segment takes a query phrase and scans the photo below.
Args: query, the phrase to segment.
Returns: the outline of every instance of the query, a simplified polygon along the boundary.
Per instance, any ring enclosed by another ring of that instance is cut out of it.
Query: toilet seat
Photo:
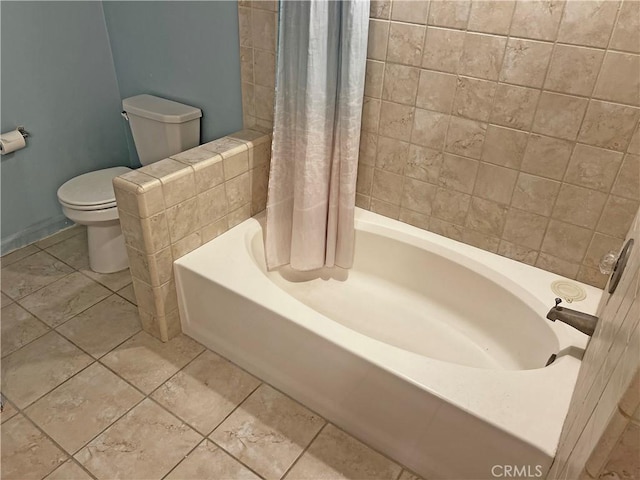
[[[129,167],[113,167],[87,173],[73,178],[62,185],[57,192],[58,199],[62,206],[72,210],[87,211],[105,210],[116,207],[116,200],[112,182],[115,177],[131,171]]]

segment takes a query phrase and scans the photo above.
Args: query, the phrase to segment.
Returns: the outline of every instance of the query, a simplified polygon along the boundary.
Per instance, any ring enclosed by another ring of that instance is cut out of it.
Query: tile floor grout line
[[[221,445],[210,438],[206,436],[206,439],[212,443],[221,450],[243,466],[253,473],[261,479],[266,479],[266,476],[258,473],[255,469],[245,464],[242,460],[238,458]]]
[[[323,419],[324,423],[320,429],[316,433],[305,447],[294,460],[291,464],[280,477],[280,479],[284,479],[290,472],[299,461],[305,454],[318,437],[325,429],[330,422],[323,417],[319,417]]]

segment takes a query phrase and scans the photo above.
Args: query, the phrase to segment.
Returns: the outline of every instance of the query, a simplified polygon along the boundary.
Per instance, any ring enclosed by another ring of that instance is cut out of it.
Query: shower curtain
[[[295,270],[313,270],[324,266],[349,268],[353,261],[355,190],[367,49],[369,1],[355,0],[329,1],[323,0],[300,1],[289,0],[280,2],[273,143],[268,192],[265,249],[268,269],[288,264]]]

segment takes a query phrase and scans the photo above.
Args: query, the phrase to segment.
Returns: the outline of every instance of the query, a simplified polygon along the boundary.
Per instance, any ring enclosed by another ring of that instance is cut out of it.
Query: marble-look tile
[[[447,130],[449,122],[449,116],[444,114],[417,108],[415,112],[413,120],[413,127],[411,133],[411,143],[438,150],[441,150],[444,145]]]
[[[558,194],[561,185],[560,182],[530,174],[520,172],[518,178],[512,198],[511,205],[522,210],[545,216],[550,216]]]
[[[591,239],[592,233],[590,230],[563,222],[551,220],[548,227],[541,247],[541,251],[552,255],[563,260],[570,262],[577,263],[581,262]]]
[[[374,171],[374,167],[362,164],[358,164],[358,170],[356,184],[356,192],[360,194],[366,195],[370,195],[372,186]]]
[[[35,242],[36,246],[42,249],[45,249],[55,244],[79,234],[84,230],[86,230],[86,227],[82,225],[73,225],[45,238]]]
[[[239,6],[238,9],[239,31],[239,35],[240,45],[245,47],[249,47],[253,46],[252,36],[251,13],[251,8]]]
[[[464,229],[462,226],[456,225],[431,216],[429,228],[432,232],[445,237],[453,239],[457,241],[462,241],[462,236]]]
[[[184,335],[180,335],[165,343],[158,340],[143,331],[136,335],[102,358],[103,363],[125,379],[147,393],[151,392],[203,351],[204,347]]]
[[[276,48],[277,32],[277,14],[273,12],[253,8],[252,11],[252,38],[253,46],[274,52]]]
[[[369,22],[367,50],[367,58],[383,61],[386,61],[389,29],[389,22],[381,20],[371,19]]]
[[[539,249],[543,239],[549,218],[513,208],[508,212],[502,237],[509,242],[535,250]]]
[[[0,293],[0,307],[3,308],[13,303],[14,301],[9,297],[3,293]]]
[[[384,79],[382,93],[382,99],[404,104],[411,105],[415,104],[417,90],[420,70],[417,68],[387,62],[384,73]]]
[[[204,435],[208,435],[217,425],[259,385],[260,381],[231,363],[210,351],[205,352],[166,382],[152,394],[152,398]]]
[[[411,0],[394,0],[392,3],[391,20],[417,24],[427,24],[427,13],[429,9],[429,1],[424,1],[418,2]]]
[[[629,422],[624,432],[621,436],[619,442],[613,450],[608,460],[603,469],[603,478],[622,478],[636,476],[638,469],[638,457],[637,453],[640,448],[640,426],[633,422]]]
[[[435,195],[437,187],[431,184],[406,177],[403,183],[403,188],[401,202],[400,204],[402,208],[408,209],[425,215],[430,215],[431,213],[433,199]]]
[[[161,478],[183,459],[203,438],[175,417],[147,398],[87,445],[73,457],[98,478],[122,479],[129,478]]]
[[[69,238],[46,249],[46,252],[54,256],[77,270],[89,268],[88,247],[86,230],[75,236]]]
[[[482,150],[487,124],[458,117],[451,117],[445,144],[445,151],[456,154],[477,159],[481,157]]]
[[[434,200],[432,211],[432,215],[440,219],[445,220],[460,225],[464,223],[469,207],[471,199],[470,195],[452,190],[439,187]]]
[[[372,60],[367,60],[365,78],[364,95],[374,98],[380,98],[382,94],[384,75],[385,63],[383,62]]]
[[[70,459],[55,470],[50,474],[46,476],[44,480],[92,480],[92,477],[87,473],[76,463]]]
[[[403,176],[377,169],[375,169],[374,174],[371,193],[371,196],[388,203],[395,205],[399,205],[401,200],[402,192]]]
[[[567,1],[558,34],[558,42],[605,48],[608,43],[618,9],[619,2],[607,0],[592,0],[588,1]]]
[[[601,258],[610,251],[618,252],[622,246],[623,242],[621,238],[616,238],[596,232],[593,236],[584,258],[582,262],[584,266],[598,269]]]
[[[619,238],[624,238],[627,234],[631,226],[639,206],[638,200],[631,200],[610,195],[608,199],[597,227],[597,231],[606,233]]]
[[[0,260],[0,264],[3,268],[8,266],[22,259],[39,252],[41,250],[34,245],[29,245],[22,248],[15,250],[12,252],[1,257]]]
[[[279,479],[311,441],[325,423],[323,419],[287,397],[268,386],[262,385],[210,435],[211,439],[266,479]]]
[[[275,99],[274,90],[272,87],[266,87],[258,85],[254,85],[255,105],[255,115],[260,119],[264,119],[270,122],[273,122],[274,110],[274,103]]]
[[[376,168],[402,175],[409,152],[409,143],[380,136],[378,139],[378,151],[376,159]]]
[[[409,149],[409,153],[404,170],[404,175],[408,177],[413,178],[431,183],[437,184],[443,159],[442,153],[438,150],[423,147],[415,145],[411,145]]]
[[[454,28],[459,29],[465,29],[467,25],[471,4],[471,0],[437,0],[431,2],[428,18],[428,24],[437,26]]]
[[[20,408],[27,406],[47,392],[60,384],[91,363],[92,359],[58,334],[52,331],[39,338],[3,359],[2,364],[2,391]]]
[[[458,77],[457,86],[453,108],[453,114],[459,116],[486,122],[489,118],[494,98],[497,83],[488,81],[465,77]]]
[[[248,172],[246,172],[230,180],[225,182],[225,188],[228,207],[229,211],[233,211],[251,201],[250,186],[250,176]]]
[[[379,123],[381,108],[381,101],[382,100],[365,96],[363,101],[362,122],[362,131],[368,132],[377,133],[379,128]]]
[[[221,449],[210,441],[205,439],[173,470],[164,478],[167,480],[218,480],[222,479],[229,480],[260,480],[260,477],[255,474]]]
[[[86,310],[57,329],[59,332],[94,357],[99,358],[133,335],[140,331],[140,322],[137,310],[134,305],[116,295],[112,295],[106,299]]]
[[[457,81],[456,76],[439,72],[427,70],[421,70],[419,83],[416,100],[416,106],[422,108],[438,112],[450,113],[456,91]]]
[[[553,54],[545,82],[544,88],[564,93],[582,95],[590,95],[596,82],[604,54],[602,50],[577,46],[565,45],[556,45]]]
[[[2,308],[0,315],[2,322],[0,323],[1,331],[1,349],[3,357],[17,350],[23,346],[48,332],[49,328],[44,324],[16,303],[10,305]]]
[[[194,232],[199,228],[201,224],[198,212],[198,200],[194,197],[169,208],[166,211],[166,215],[171,242],[175,242]]]
[[[65,322],[84,310],[110,295],[110,291],[79,272],[75,272],[55,282],[20,300],[22,306],[51,327],[55,327]]]
[[[14,405],[8,400],[3,396],[3,407],[0,413],[0,417],[1,423],[4,423],[18,414],[18,411]]]
[[[558,139],[539,135],[531,135],[525,151],[525,153],[521,167],[522,171],[533,174],[557,180],[561,180],[564,176],[573,148],[573,143],[568,141]]]
[[[640,106],[640,56],[636,55],[610,51],[606,55],[602,67],[600,75],[593,94],[594,97],[615,102],[623,103]]]
[[[95,363],[33,404],[25,411],[28,416],[70,454],[74,453],[137,403],[143,399],[143,395],[100,364]]]
[[[402,105],[395,103],[383,101],[381,105],[379,124],[379,131],[380,135],[405,141],[409,141],[411,136],[411,131],[414,118],[414,107],[406,105]]]
[[[476,197],[473,197],[465,224],[465,226],[473,230],[481,233],[499,238],[502,236],[508,210],[508,206]]]
[[[496,253],[499,245],[500,239],[496,237],[489,235],[467,228],[462,231],[462,242],[475,247],[494,253]]]
[[[578,138],[579,142],[619,151],[625,151],[629,144],[635,128],[640,118],[640,109],[611,103],[592,100],[589,104]]]
[[[506,34],[508,33],[514,9],[517,2],[514,0],[490,0],[486,1],[471,1],[471,10],[468,23],[468,30],[485,33],[500,34]]]
[[[420,66],[422,58],[423,52],[424,37],[426,28],[423,26],[410,24],[391,22],[389,32],[387,55],[386,61],[390,62],[399,63],[407,65]]]
[[[378,136],[377,134],[372,133],[361,130],[360,137],[359,156],[358,160],[359,164],[362,164],[370,166],[374,166],[376,157]]]
[[[124,298],[130,302],[135,305],[137,305],[137,301],[135,297],[135,293],[133,288],[133,284],[132,283],[117,292],[120,296]]]
[[[569,278],[575,278],[579,269],[579,264],[569,262],[556,257],[547,253],[541,252],[538,257],[535,263],[535,266],[544,270]]]
[[[607,195],[597,191],[567,184],[562,184],[556,204],[553,210],[553,217],[582,227],[594,229],[605,204]]]
[[[450,154],[444,154],[442,166],[440,170],[440,175],[438,181],[439,186],[470,194],[473,190],[479,165],[478,161]]]
[[[428,230],[430,217],[427,215],[412,211],[410,210],[402,209],[400,210],[399,219],[400,221],[416,227]]]
[[[543,92],[537,110],[532,129],[536,133],[553,136],[568,140],[575,140],[578,134],[584,113],[587,107],[588,100],[586,99],[573,96],[557,94],[548,92]]]
[[[235,210],[228,213],[227,217],[228,230],[243,222],[251,217],[251,204],[248,203]]]
[[[407,470],[403,470],[398,480],[424,480],[412,473]]]
[[[224,177],[226,181],[248,171],[249,169],[249,156],[248,151],[243,151],[233,155],[227,156],[223,156],[223,167]]]
[[[172,260],[176,260],[189,253],[202,245],[201,232],[197,231],[172,244],[171,249],[172,256]]]
[[[254,82],[253,53],[254,51],[252,48],[244,46],[240,46],[240,54],[241,76],[242,81],[252,83]]]
[[[609,48],[617,50],[632,51],[630,52],[640,53],[640,5],[637,1],[631,0],[624,0],[610,43]]]
[[[576,144],[574,151],[570,160],[564,180],[569,183],[606,192],[609,192],[618,172],[624,154],[620,153],[580,144]]]
[[[191,198],[195,193],[195,179],[193,169],[183,163],[169,158],[142,167],[140,171],[156,178],[161,181],[165,207],[167,208]]]
[[[201,223],[201,226],[209,224],[221,218],[226,214],[228,209],[225,189],[225,185],[219,185],[198,195],[198,211]]]
[[[556,37],[559,24],[561,19],[565,1],[563,0],[530,0],[526,1],[517,1],[512,21],[510,32],[512,36],[554,41]]]
[[[381,479],[396,480],[401,470],[400,466],[332,425],[327,425],[290,471],[285,478],[290,479],[304,479],[313,480],[321,478],[342,479]]]
[[[81,272],[85,275],[115,292],[132,283],[131,274],[128,268],[118,272],[105,274],[95,272],[89,269],[82,269]]]
[[[490,119],[491,123],[522,130],[528,130],[533,120],[540,92],[530,88],[504,84],[499,84],[496,92],[494,104]]]
[[[640,200],[640,156],[629,154],[624,157],[620,171],[612,189],[612,193],[619,196],[636,200]]]
[[[500,80],[506,82],[530,87],[541,88],[544,82],[546,70],[552,52],[553,44],[551,43],[511,38],[507,44],[505,56],[500,75]]]
[[[458,73],[470,76],[491,80],[498,80],[499,74],[501,70],[506,44],[506,37],[472,33],[466,33],[465,38],[463,51],[460,61]]]
[[[21,415],[17,415],[2,425],[2,448],[1,452],[2,478],[8,480],[40,480],[55,469],[65,461],[67,456],[40,431]]]
[[[510,203],[516,181],[518,175],[518,171],[511,169],[482,162],[478,171],[473,194],[475,196],[496,202],[506,204]]]
[[[534,265],[539,253],[538,251],[527,247],[520,246],[504,240],[501,240],[497,253],[502,256],[530,265]]]
[[[586,284],[591,285],[597,288],[604,289],[608,281],[608,275],[602,274],[599,269],[586,267],[583,265],[581,265],[576,276],[576,280]],[[591,480],[591,477],[589,477],[584,480]]]
[[[380,200],[375,198],[370,198],[370,210],[375,213],[394,219],[398,219],[400,212],[400,206],[391,204]]]
[[[60,261],[56,258],[43,251],[41,251],[2,268],[1,272],[2,284],[2,291],[13,299],[18,299],[30,294],[49,284],[54,282],[64,277],[73,272],[73,269]]]
[[[428,27],[427,30],[424,53],[422,60],[422,67],[451,73],[457,73],[463,49],[465,37],[464,31],[439,28],[432,27]]]
[[[370,5],[370,17],[374,18],[389,19],[391,10],[391,0],[371,0]]]
[[[493,125],[489,125],[486,134],[481,159],[486,162],[511,168],[519,169],[523,159],[528,139],[528,135],[522,131],[505,128]]]
[[[275,53],[259,49],[254,49],[254,60],[255,82],[256,84],[273,88],[275,85]]]

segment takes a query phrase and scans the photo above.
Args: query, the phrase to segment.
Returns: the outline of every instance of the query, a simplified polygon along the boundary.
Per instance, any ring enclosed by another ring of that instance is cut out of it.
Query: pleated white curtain
[[[296,270],[310,270],[334,265],[349,269],[353,262],[355,190],[367,48],[369,0],[307,1],[286,0],[280,2],[280,7],[273,142],[268,192],[265,249],[268,269],[288,264]]]

